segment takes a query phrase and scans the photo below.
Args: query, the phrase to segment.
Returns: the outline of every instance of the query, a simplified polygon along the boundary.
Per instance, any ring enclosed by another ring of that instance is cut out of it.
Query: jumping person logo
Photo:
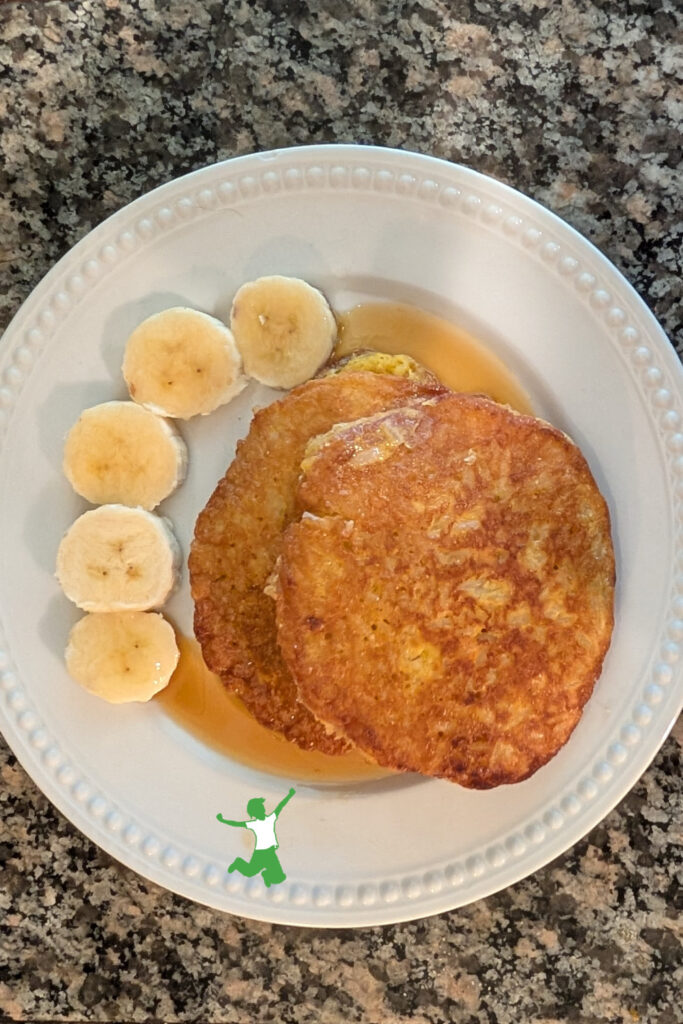
[[[276,821],[281,811],[295,793],[295,789],[291,787],[288,793],[270,814],[266,815],[264,798],[249,799],[246,812],[252,816],[248,821],[237,821],[224,818],[220,812],[216,815],[218,822],[235,827],[246,828],[254,833],[256,842],[252,856],[249,862],[240,857],[235,858],[228,868],[228,872],[238,871],[249,878],[261,872],[266,887],[283,882],[286,878],[276,852],[279,846],[275,832]]]

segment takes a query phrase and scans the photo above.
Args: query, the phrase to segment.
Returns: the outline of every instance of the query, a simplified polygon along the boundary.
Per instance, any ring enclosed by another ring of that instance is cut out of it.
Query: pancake
[[[189,560],[191,590],[195,605],[194,629],[207,665],[236,693],[260,723],[279,732],[305,749],[316,749],[326,753],[340,753],[349,748],[348,740],[334,735],[298,701],[297,690],[276,643],[274,600],[264,592],[280,552],[283,529],[296,517],[295,494],[302,458],[309,439],[341,421],[353,421],[422,396],[428,398],[445,390],[432,378],[430,383],[367,372],[348,372],[304,383],[279,401],[255,413],[248,436],[238,444],[236,457],[198,518]]]
[[[316,376],[323,377],[334,375],[341,372],[358,371],[368,371],[377,374],[387,374],[425,383],[438,383],[438,378],[429,370],[410,356],[403,354],[391,354],[368,349],[360,349],[338,359],[334,359],[323,366]]]
[[[525,779],[549,760],[571,736],[598,677],[613,627],[614,559],[607,506],[579,449],[565,435],[548,424],[480,397],[452,393],[335,428],[309,444],[297,495],[302,517],[286,529],[276,581],[278,641],[303,701],[312,712],[383,766],[445,778],[471,788],[484,789]]]

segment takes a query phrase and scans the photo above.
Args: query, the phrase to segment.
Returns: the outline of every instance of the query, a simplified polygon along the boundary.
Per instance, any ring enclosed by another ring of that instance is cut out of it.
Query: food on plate
[[[613,628],[614,561],[608,510],[582,454],[568,437],[548,424],[480,397],[449,393],[335,426],[310,442],[295,497],[299,518],[285,530],[275,583],[278,643],[302,700],[312,713],[383,766],[442,777],[478,790],[523,780],[549,760],[570,737],[599,674]]]
[[[104,614],[92,613],[81,618],[71,630],[65,655],[67,669],[72,678],[90,692],[111,703],[146,702],[167,685],[178,663],[179,652],[173,628],[160,613],[134,611]]]
[[[94,504],[117,503],[151,510],[172,493],[184,478],[187,464],[187,449],[175,426],[170,422],[132,401],[111,401],[84,410],[66,437],[63,461],[64,473],[76,492]]]
[[[196,740],[237,762],[261,772],[306,782],[339,782],[352,783],[387,777],[390,773],[376,765],[355,749],[343,754],[333,755],[302,749],[276,732],[261,725],[247,709],[237,695],[229,691],[220,678],[207,668],[196,640],[179,633],[177,638],[180,655],[178,665],[169,684],[157,698],[157,706],[180,727],[189,730]]]
[[[428,383],[439,383],[438,378],[428,369],[410,356],[403,354],[396,355],[364,349],[359,351],[354,351],[340,359],[335,359],[321,368],[317,376],[322,377],[350,371],[366,371],[378,374],[389,374],[395,377],[400,377]]]
[[[228,327],[216,318],[191,308],[173,307],[149,317],[134,330],[126,344],[123,365],[123,374],[133,400],[162,416],[184,419],[207,414],[229,401],[243,389],[246,383],[242,370],[242,362],[232,333]]]
[[[72,629],[66,654],[68,671],[86,688],[113,702],[149,699],[169,681],[180,656],[173,628],[153,610],[165,603],[177,580],[180,552],[170,523],[152,512],[184,477],[188,453],[174,426],[164,418],[207,414],[240,392],[249,376],[271,387],[294,389],[278,402],[257,411],[231,465],[197,519],[189,562],[195,633],[206,665],[259,723],[303,750],[325,755],[349,753],[385,769],[414,771],[482,789],[523,780],[554,756],[572,734],[599,674],[613,628],[614,561],[608,511],[582,454],[565,434],[528,414],[528,399],[499,361],[442,321],[409,307],[386,303],[356,308],[339,320],[344,334],[331,360],[338,324],[323,294],[300,279],[272,275],[243,284],[233,299],[230,328],[206,314],[187,308],[170,308],[144,321],[127,340],[123,369],[133,402],[108,402],[84,411],[66,439],[63,470],[78,493],[100,506],[77,519],[59,545],[56,574],[66,595],[88,614]],[[425,351],[456,392],[413,357]]]
[[[180,563],[180,549],[169,521],[151,512],[118,504],[106,504],[83,514],[72,524],[58,547],[56,575],[66,596],[84,611],[94,612],[143,611],[161,606],[174,588]]]
[[[207,664],[238,695],[260,723],[278,731],[302,747],[337,754],[348,747],[348,742],[329,731],[298,700],[296,686],[282,659],[276,640],[274,602],[265,591],[281,549],[282,532],[297,516],[296,489],[304,451],[310,438],[326,431],[336,423],[355,420],[420,398],[429,399],[445,391],[439,384],[365,372],[348,372],[307,382],[277,402],[255,413],[248,436],[238,444],[236,457],[197,520],[189,561],[191,589],[195,604],[195,632]],[[338,591],[335,598],[343,603],[345,596]]]
[[[323,294],[303,280],[281,276],[268,276],[243,284],[234,297],[231,313],[231,327],[248,375],[268,386],[285,389],[292,388],[310,379],[330,356],[337,333],[336,320]]]

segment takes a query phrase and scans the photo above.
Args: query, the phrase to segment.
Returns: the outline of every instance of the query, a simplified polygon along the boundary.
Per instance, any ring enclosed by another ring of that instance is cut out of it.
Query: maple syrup
[[[404,354],[410,356],[432,371],[446,386],[457,391],[484,394],[498,402],[508,404],[518,411],[533,415],[530,399],[515,377],[498,357],[487,349],[466,331],[434,315],[411,306],[393,303],[369,303],[356,306],[338,317],[339,337],[334,354],[337,359],[359,349],[369,349],[392,354]]]

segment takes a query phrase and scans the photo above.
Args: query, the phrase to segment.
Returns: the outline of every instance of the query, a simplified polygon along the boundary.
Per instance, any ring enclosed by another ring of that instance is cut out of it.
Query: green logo
[[[228,872],[238,871],[249,878],[261,872],[266,887],[283,882],[286,878],[276,852],[279,846],[275,831],[275,825],[280,812],[295,793],[295,789],[291,787],[288,793],[270,814],[266,814],[264,798],[255,798],[248,800],[247,813],[252,816],[248,821],[237,821],[224,818],[220,812],[216,817],[219,822],[233,827],[246,828],[253,832],[256,840],[253,854],[248,862],[240,857],[235,858],[228,868]]]

